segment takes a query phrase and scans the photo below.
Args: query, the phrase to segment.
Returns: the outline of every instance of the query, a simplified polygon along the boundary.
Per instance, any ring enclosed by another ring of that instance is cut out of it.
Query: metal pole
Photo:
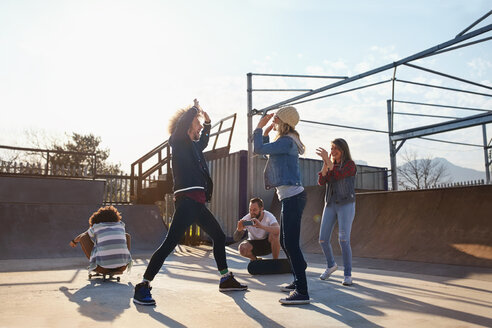
[[[490,15],[492,14],[492,10],[490,10],[490,11],[477,20],[472,24],[457,35],[456,37],[462,36],[465,33],[479,23]]]
[[[47,153],[46,164],[45,171],[45,175],[49,175],[49,167],[50,157],[50,153],[48,150]]]
[[[392,108],[392,101],[388,99],[387,102],[388,129],[389,146],[390,154],[391,171],[392,189],[394,191],[398,190],[397,175],[397,168],[396,155],[395,142],[391,140],[391,135],[393,132],[393,124],[392,119],[393,121]]]
[[[252,125],[252,117],[253,119],[252,110],[253,110],[252,95],[253,90],[252,85],[252,73],[248,73],[247,76],[247,123],[248,127],[247,136],[248,149],[247,168],[247,190],[246,194],[248,200],[252,198],[253,176],[254,171],[253,168],[254,163],[253,158],[253,147],[252,143],[253,141],[251,137],[253,132]]]
[[[95,154],[94,153],[93,169],[93,179],[96,179],[96,175],[97,165],[96,161],[97,163],[97,155]]]
[[[486,124],[483,124],[482,127],[483,135],[484,155],[485,165],[486,179],[486,183],[489,184],[490,184],[490,165],[491,163],[488,158],[488,151]]]

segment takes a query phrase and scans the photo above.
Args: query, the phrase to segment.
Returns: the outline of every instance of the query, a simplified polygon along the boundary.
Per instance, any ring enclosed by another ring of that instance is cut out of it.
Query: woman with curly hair
[[[169,254],[173,251],[179,241],[192,224],[196,223],[213,241],[213,253],[220,276],[219,288],[221,292],[246,290],[247,286],[239,283],[228,269],[225,247],[225,235],[219,223],[205,204],[212,198],[213,184],[203,151],[208,145],[211,126],[211,120],[208,114],[200,106],[198,100],[194,99],[194,105],[184,110],[179,110],[170,121],[169,125],[172,165],[174,195],[175,199],[175,210],[170,228],[163,243],[153,254],[143,276],[142,282],[136,285],[133,302],[140,305],[155,305],[156,303],[151,294],[151,283],[160,270]],[[203,126],[200,121],[200,117],[204,119]]]
[[[115,207],[112,206],[100,207],[89,219],[89,229],[76,237],[70,242],[70,247],[75,247],[80,241],[82,249],[90,262],[88,269],[90,271],[96,271],[103,273],[110,271],[124,271],[131,263],[132,259],[129,250],[130,246],[127,240],[127,235],[125,231],[125,225],[121,220],[121,215]]]

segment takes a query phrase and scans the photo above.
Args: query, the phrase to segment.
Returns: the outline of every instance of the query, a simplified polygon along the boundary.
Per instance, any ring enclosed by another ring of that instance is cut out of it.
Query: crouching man
[[[248,239],[244,241],[239,245],[238,250],[241,256],[247,257],[251,260],[256,260],[258,256],[262,256],[272,254],[273,259],[278,259],[280,248],[280,240],[279,235],[280,231],[280,227],[274,215],[264,209],[264,205],[262,199],[258,198],[254,198],[250,200],[249,209],[249,213],[240,220],[238,222],[236,231],[234,233],[234,240],[239,240],[243,237],[245,229],[248,233]]]

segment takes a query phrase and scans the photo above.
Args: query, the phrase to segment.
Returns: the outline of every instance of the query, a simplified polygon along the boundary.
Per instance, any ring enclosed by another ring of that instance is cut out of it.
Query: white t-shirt
[[[260,228],[256,228],[252,226],[247,226],[243,227],[248,231],[248,240],[257,240],[266,239],[267,237],[268,232]],[[262,225],[271,226],[276,225],[274,224],[278,223],[274,215],[268,211],[264,210],[263,220],[261,222]],[[248,212],[248,214],[244,216],[241,220],[251,220],[251,216]]]

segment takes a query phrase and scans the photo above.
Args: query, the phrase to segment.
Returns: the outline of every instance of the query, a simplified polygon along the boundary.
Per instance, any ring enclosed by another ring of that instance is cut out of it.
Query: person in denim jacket
[[[335,224],[338,220],[339,234],[339,243],[341,248],[344,267],[344,276],[343,285],[352,285],[351,270],[352,272],[352,254],[350,242],[351,229],[355,214],[355,184],[356,166],[351,157],[349,147],[346,141],[340,137],[332,141],[330,154],[323,148],[319,148],[315,151],[323,160],[323,165],[322,169],[318,174],[318,185],[326,185],[325,203],[320,230],[319,239],[320,244],[327,261],[327,269],[320,275],[320,279],[324,280],[328,279],[331,274],[336,271],[338,267],[335,262],[331,245],[331,236]]]
[[[295,128],[299,120],[299,115],[295,107],[285,107],[278,110],[276,114],[268,114],[261,118],[254,132],[254,153],[269,156],[264,172],[265,189],[276,188],[277,195],[282,205],[280,220],[280,242],[290,262],[294,277],[294,282],[281,288],[284,291],[290,291],[289,296],[278,301],[283,304],[305,304],[310,302],[305,271],[307,267],[299,244],[302,213],[306,203],[306,194],[300,180],[299,155],[304,153],[305,149]],[[270,142],[268,134],[273,129],[277,131],[277,135],[274,141]],[[263,132],[263,129],[273,117],[273,122]]]

